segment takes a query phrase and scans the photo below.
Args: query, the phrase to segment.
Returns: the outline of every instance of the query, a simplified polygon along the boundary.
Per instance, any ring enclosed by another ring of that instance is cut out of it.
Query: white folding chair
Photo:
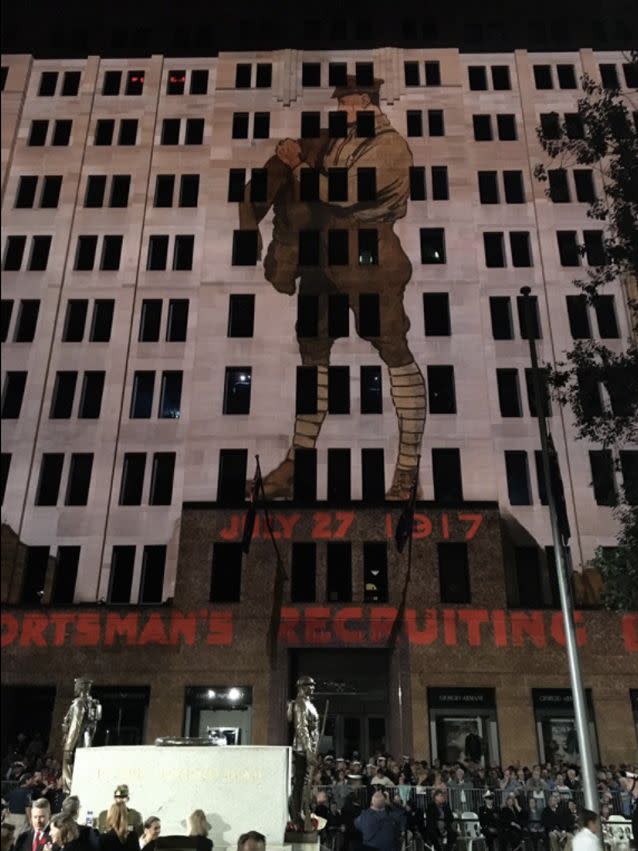
[[[459,821],[459,825],[461,830],[461,839],[465,841],[466,847],[466,851],[472,851],[474,845],[476,844],[484,850],[486,847],[485,838],[482,833],[479,819],[477,814],[473,812],[467,811],[462,813]]]

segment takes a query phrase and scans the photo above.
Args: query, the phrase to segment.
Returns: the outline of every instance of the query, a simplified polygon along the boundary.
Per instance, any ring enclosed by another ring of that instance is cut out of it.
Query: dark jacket
[[[479,821],[484,835],[490,835],[494,836],[498,831],[500,823],[500,813],[498,809],[494,807],[488,807],[484,804],[479,810]]]
[[[355,820],[354,825],[361,832],[364,847],[377,849],[377,851],[396,851],[400,843],[400,827],[397,819],[389,809],[377,810],[370,808],[361,813]]]
[[[554,831],[563,831],[567,829],[566,821],[564,815],[560,807],[554,810],[550,807],[546,806],[541,815],[541,819],[543,826],[548,833]]]
[[[18,834],[20,835],[15,839],[14,851],[32,851],[34,835],[34,829],[30,828]],[[49,826],[47,825],[43,832],[46,838],[45,842],[48,841],[49,830]]]
[[[104,833],[99,835],[99,843],[100,851],[140,851],[139,840],[135,831],[131,830],[128,832],[124,842],[121,842],[119,836],[112,829]]]
[[[426,812],[426,841],[431,844],[435,844],[439,843],[443,837],[439,823],[442,819],[445,831],[448,836],[448,845],[450,845],[450,838],[453,843],[456,832],[453,826],[453,815],[449,805],[444,802],[440,812],[438,807],[433,800],[427,805]]]
[[[213,847],[213,842],[210,838],[203,836],[197,836],[197,851],[212,851]]]

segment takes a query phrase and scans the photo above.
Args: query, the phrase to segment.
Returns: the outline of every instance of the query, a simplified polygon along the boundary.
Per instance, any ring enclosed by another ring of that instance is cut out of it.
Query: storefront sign
[[[490,688],[447,688],[429,687],[427,691],[428,697],[428,705],[430,709],[466,708],[475,708],[490,709],[495,707],[495,690]]]
[[[6,611],[2,613],[2,647],[30,648],[179,646],[209,646],[232,647],[235,641],[241,641],[246,622],[231,610],[204,608],[196,611],[184,612],[174,610],[117,612],[104,609],[84,611]],[[402,631],[412,646],[488,647],[521,649],[525,651],[566,645],[562,617],[560,612],[440,608],[415,609],[407,608]],[[340,607],[314,606],[289,606],[282,608],[279,629],[279,643],[292,647],[317,646],[382,647],[387,645],[397,613],[396,606],[352,605]],[[626,652],[638,652],[638,614],[626,614],[618,619]],[[584,613],[575,612],[577,643],[583,647],[588,641]],[[268,617],[263,617],[262,628],[266,634],[269,624]],[[256,623],[251,619],[249,625],[253,631]]]
[[[564,711],[566,710],[573,714],[573,698],[571,689],[532,689],[533,702],[534,708],[539,710]],[[590,708],[592,703],[591,690],[585,689],[586,700]]]

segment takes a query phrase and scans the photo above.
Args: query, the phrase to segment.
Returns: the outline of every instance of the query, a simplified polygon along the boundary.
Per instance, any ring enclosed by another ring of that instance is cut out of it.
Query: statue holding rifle
[[[296,681],[297,694],[294,700],[288,702],[287,718],[294,725],[293,751],[293,770],[292,789],[289,801],[289,814],[291,823],[297,831],[307,833],[313,831],[311,816],[311,791],[313,775],[317,760],[320,735],[319,714],[312,701],[316,683],[311,676],[302,676]],[[325,716],[322,724],[325,728]]]

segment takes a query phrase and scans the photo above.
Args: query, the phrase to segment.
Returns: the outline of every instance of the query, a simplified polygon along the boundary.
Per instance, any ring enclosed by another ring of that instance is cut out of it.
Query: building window
[[[294,500],[301,503],[310,503],[316,501],[317,466],[316,449],[303,449],[296,447],[294,458],[294,479],[293,488]]]
[[[186,71],[182,69],[180,70],[169,70],[168,73],[166,91],[167,95],[181,95],[184,93],[186,76]]]
[[[74,600],[80,553],[80,546],[58,546],[50,604],[56,606],[72,605]]]
[[[444,504],[455,504],[463,502],[460,450],[454,448],[448,449],[441,448],[432,450],[432,459],[434,494],[435,501]]]
[[[333,339],[345,337],[349,337],[349,300],[347,295],[339,294],[330,294],[328,297],[328,336]],[[347,232],[341,231],[331,233],[341,236],[345,234],[347,237]]]
[[[617,68],[615,64],[599,64],[599,68],[602,87],[607,90],[616,90],[620,88],[618,73]]]
[[[19,418],[21,410],[27,378],[27,371],[8,371],[5,376],[4,388],[2,399],[1,419],[15,419]]]
[[[219,464],[217,500],[220,505],[243,502],[245,498],[247,460],[247,449],[221,449],[219,455]]]
[[[376,168],[357,168],[357,200],[360,202],[366,202],[375,201],[377,197],[376,178]],[[346,174],[346,198],[343,200],[347,200],[347,171]]]
[[[328,115],[328,134],[330,138],[345,138],[347,135],[347,114],[343,111],[337,110],[339,111],[330,111]]]
[[[516,268],[525,267],[530,267],[533,265],[532,261],[531,250],[528,232],[510,232],[509,236],[512,261],[512,265]]]
[[[233,113],[232,130],[232,139],[248,139],[249,119],[249,113],[240,112],[240,113]]]
[[[576,79],[575,70],[573,65],[558,64],[556,69],[557,73],[559,88],[564,89],[577,89],[577,84]]]
[[[105,271],[115,271],[119,270],[123,237],[117,236],[106,235],[103,240],[102,253],[100,265],[100,270]]]
[[[583,203],[588,203],[593,204],[596,200],[596,194],[593,179],[593,173],[591,169],[575,169],[573,173],[576,192],[577,201]]]
[[[613,295],[598,295],[593,299],[593,304],[597,319],[599,331],[599,336],[603,339],[616,339],[620,338],[620,334],[618,326],[615,308],[615,299]]]
[[[428,129],[430,137],[440,137],[445,135],[444,122],[444,114],[443,110],[428,110]]]
[[[294,603],[316,602],[316,544],[292,542],[290,600]]]
[[[28,546],[26,554],[24,572],[20,602],[23,604],[40,605],[43,601],[49,558],[49,547],[43,546]]]
[[[75,266],[75,271],[92,271],[94,266],[97,246],[97,236],[79,236],[77,244]]]
[[[98,119],[96,123],[94,142],[95,146],[108,146],[112,144],[114,132],[115,124],[114,120],[110,119]]]
[[[456,414],[456,407],[454,373],[454,366],[427,366],[427,377],[429,408],[430,414]]]
[[[257,63],[255,84],[256,88],[271,88],[272,84],[272,63]]]
[[[13,309],[14,303],[13,299],[1,299],[1,342],[6,342],[8,335]]]
[[[584,125],[581,116],[577,113],[566,113],[564,117],[565,121],[565,129],[567,137],[571,140],[584,138]]]
[[[375,116],[373,112],[361,111],[356,114],[356,135],[360,138],[371,138],[375,136]]]
[[[114,310],[114,300],[110,299],[96,299],[94,305],[93,314],[89,338],[90,342],[110,342]]]
[[[74,453],[71,455],[68,481],[65,504],[69,506],[83,506],[87,504],[90,485],[93,462],[93,453]]]
[[[131,596],[133,575],[136,547],[131,545],[117,545],[113,547],[109,585],[107,600],[110,604],[128,605],[131,601]]]
[[[162,123],[161,138],[161,145],[179,145],[180,119],[164,119]]]
[[[379,295],[375,293],[361,293],[359,296],[358,330],[361,337],[366,338],[374,338],[380,336],[380,302]]]
[[[511,114],[499,114],[496,116],[497,120],[497,127],[498,139],[501,141],[514,141],[517,139],[516,122],[515,115]]]
[[[351,474],[350,449],[328,449],[327,456],[327,498],[329,502],[340,504],[349,502],[351,498]]]
[[[167,325],[166,336],[166,340],[170,342],[184,342],[187,337],[187,333],[189,306],[189,299],[170,299],[169,303]]]
[[[623,482],[623,486],[625,498],[628,504],[633,506],[638,505],[638,451],[634,450],[620,450],[619,455]]]
[[[203,118],[188,118],[186,121],[184,144],[189,145],[199,145],[203,144],[204,130],[205,123]]]
[[[228,328],[227,335],[230,337],[252,337],[254,333],[254,319],[255,297],[253,294],[231,294],[229,298],[229,309]]]
[[[229,173],[228,194],[227,198],[228,202],[243,202],[245,194],[246,174],[246,169],[230,169]],[[171,202],[161,206],[172,206],[172,184],[171,186]],[[301,175],[303,182],[303,175],[307,172],[303,171]]]
[[[433,166],[431,169],[432,191],[432,200],[449,200],[448,170],[446,166]]]
[[[421,262],[424,264],[446,264],[445,241],[445,233],[443,228],[420,228]]]
[[[496,370],[500,413],[502,417],[522,417],[522,410],[519,385],[518,369],[500,368]]]
[[[451,326],[449,302],[449,295],[446,293],[423,293],[424,324],[425,336],[451,336]]]
[[[531,326],[531,333],[534,339],[541,339],[542,336],[537,296],[529,296],[529,319]],[[522,339],[529,339],[530,333],[528,329],[528,319],[525,308],[526,302],[525,297],[521,296],[517,296],[517,309],[519,320],[520,331]]]
[[[54,209],[58,207],[59,199],[63,177],[59,176],[45,176],[43,180],[43,186],[40,201],[40,207],[44,209]]]
[[[297,338],[300,339],[318,336],[319,314],[319,298],[315,295],[299,295],[297,302],[297,317],[296,330]],[[330,312],[329,314],[329,323],[330,321]]]
[[[253,139],[269,139],[270,121],[270,113],[266,112],[256,112],[254,116],[253,125]]]
[[[320,134],[320,125],[321,117],[319,112],[302,112],[301,117],[301,138],[319,138]]]
[[[228,415],[243,414],[250,414],[251,385],[251,376],[252,372],[251,367],[226,367],[225,374],[225,379],[223,413]]]
[[[150,418],[152,413],[152,406],[154,390],[155,372],[151,371],[137,371],[134,373],[130,417],[133,418]]]
[[[487,90],[487,78],[485,66],[468,66],[468,78],[470,90]]]
[[[426,191],[425,168],[418,166],[412,166],[409,171],[410,193],[410,200],[415,201],[426,200]]]
[[[437,61],[425,61],[425,86],[440,86],[441,84],[440,63]]]
[[[378,233],[376,229],[362,229],[358,231],[358,262],[360,266],[366,265],[378,265],[379,261],[378,244]]]
[[[252,66],[253,65],[245,63],[237,63],[235,70],[235,88],[251,88]]]
[[[64,453],[43,453],[38,484],[35,501],[35,506],[55,506],[57,502],[61,480],[64,457]]]
[[[423,136],[423,119],[421,110],[408,110],[406,116],[406,132],[408,137],[419,137]]]
[[[531,505],[531,500],[529,474],[527,452],[523,451],[505,451],[505,460],[509,499],[511,505]]]
[[[139,605],[158,605],[162,603],[163,597],[163,589],[166,555],[166,545],[148,545],[143,548],[142,567],[139,600]]]
[[[348,201],[348,171],[344,168],[330,168],[328,171],[328,200],[332,202]]]
[[[140,324],[138,338],[139,342],[155,342],[159,341],[162,309],[162,299],[143,299],[140,317]]]
[[[380,414],[383,412],[382,391],[382,374],[380,366],[360,366],[360,409],[362,414]]]
[[[296,373],[296,415],[317,414],[317,368],[313,366],[298,366]]]
[[[38,176],[20,176],[15,202],[15,208],[22,209],[32,208],[34,205]]]
[[[31,251],[28,264],[28,271],[45,271],[47,267],[51,241],[51,236],[34,236],[32,239]]]
[[[67,304],[67,308],[62,338],[63,342],[81,342],[83,338],[88,308],[88,300],[82,299],[70,299]]]
[[[146,463],[146,453],[125,453],[124,456],[122,476],[119,501],[119,505],[141,505],[143,485]]]
[[[594,495],[594,498],[597,504],[603,506],[615,506],[617,502],[616,484],[615,480],[613,459],[611,451],[607,450],[590,450],[589,455]]]
[[[586,295],[570,295],[566,296],[566,301],[571,335],[573,339],[588,339],[592,337],[587,307],[587,300]]]
[[[576,231],[557,231],[557,237],[559,252],[561,266],[566,267],[580,266],[580,256],[576,238]]]
[[[89,371],[84,373],[83,383],[80,398],[78,417],[84,419],[94,419],[99,418],[105,378],[105,373],[98,371]]]
[[[57,419],[67,419],[71,417],[72,410],[77,379],[77,372],[65,371],[60,371],[56,373],[50,413],[50,418]]]
[[[215,542],[213,546],[213,556],[210,595],[210,602],[217,603],[231,603],[240,602],[241,594],[242,554],[241,544]]]
[[[232,264],[242,266],[251,265],[256,266],[258,249],[258,232],[255,230],[248,230],[240,231],[236,230],[233,234],[233,245]]]
[[[149,238],[147,265],[147,270],[154,271],[165,270],[167,265],[169,236],[165,235],[151,235]]]
[[[144,71],[131,71],[127,73],[125,95],[137,96],[142,95],[144,83]]]
[[[385,499],[384,449],[369,448],[361,450],[362,484],[362,500],[367,503],[372,503],[381,502]]]
[[[0,494],[0,504],[4,504],[4,501],[12,457],[11,453],[1,453]]]
[[[40,300],[29,299],[20,301],[20,306],[16,323],[16,327],[14,337],[14,342],[32,342],[34,339],[38,320],[40,305]]]
[[[388,576],[387,543],[375,542],[363,542],[364,603],[388,602]]]
[[[321,63],[302,62],[302,87],[320,87],[321,83]]]
[[[483,236],[486,268],[501,268],[505,267],[505,257],[503,239],[503,232],[484,232]]]
[[[492,86],[495,91],[506,90],[511,90],[510,70],[509,66],[491,66]]]
[[[518,170],[514,170],[510,171],[506,170],[503,175],[505,198],[506,203],[513,204],[525,203],[525,198],[522,172]]]
[[[44,146],[46,143],[46,138],[48,130],[48,126],[49,122],[46,120],[33,120],[31,123],[28,141],[28,146]]]
[[[331,414],[350,414],[350,375],[348,366],[330,366],[328,370],[328,412]]]
[[[319,265],[320,255],[320,236],[319,231],[313,230],[303,230],[299,232],[299,243],[298,261],[300,266],[311,267]]]
[[[3,267],[4,271],[19,271],[21,267],[26,245],[26,236],[9,236],[6,241],[4,261]]]
[[[499,204],[499,199],[497,176],[497,171],[478,171],[478,177],[479,195],[481,204]]]
[[[346,63],[336,62],[329,62],[329,86],[344,86],[347,82],[347,67]]]
[[[555,140],[560,138],[561,132],[559,115],[556,112],[540,114],[541,133],[546,140]]]
[[[127,208],[130,189],[130,185],[131,179],[130,175],[114,175],[111,182],[111,191],[110,195],[109,206],[113,208]]]
[[[466,543],[443,542],[437,544],[439,579],[441,604],[471,604],[471,595],[467,547]]]
[[[40,78],[40,83],[38,91],[38,96],[54,96],[58,78],[58,72],[42,72]]]
[[[587,260],[588,266],[601,266],[606,265],[607,261],[604,245],[602,231],[589,231],[587,230],[583,232],[585,253]]]
[[[550,400],[548,376],[546,371],[542,369],[539,372],[539,378],[541,398],[544,416],[549,418],[552,414]],[[533,370],[530,368],[525,368],[525,377],[529,409],[532,417],[538,416],[534,390],[533,377]]]
[[[553,83],[551,66],[547,65],[533,65],[533,71],[536,90],[546,90],[553,89]]]
[[[549,182],[549,195],[552,202],[557,203],[567,203],[571,201],[567,176],[567,170],[562,169],[549,169],[547,173]]]
[[[158,415],[160,418],[175,419],[179,419],[181,413],[182,371],[163,371],[162,376],[160,398],[160,403]]]
[[[71,131],[72,127],[72,120],[56,120],[54,124],[54,129],[51,144],[54,146],[68,146],[70,142]]]
[[[486,115],[474,114],[473,119],[474,139],[477,141],[489,141],[493,138],[492,134],[491,115]]]
[[[84,201],[85,208],[100,208],[103,206],[106,187],[106,176],[102,175],[88,175]]]
[[[406,87],[418,87],[420,84],[419,67],[419,63],[415,61],[404,61],[404,79]]]
[[[188,271],[192,270],[194,243],[194,235],[177,235],[175,238],[173,262],[173,270],[180,271]]]
[[[122,74],[121,71],[106,71],[103,80],[102,95],[107,96],[115,96],[119,95]]]
[[[154,453],[151,475],[151,480],[149,498],[149,505],[170,505],[172,501],[173,485],[176,454],[171,452]]]
[[[350,602],[352,598],[352,569],[351,546],[350,542],[331,542],[326,544],[327,570],[327,584],[326,597],[327,601],[337,603]]]

